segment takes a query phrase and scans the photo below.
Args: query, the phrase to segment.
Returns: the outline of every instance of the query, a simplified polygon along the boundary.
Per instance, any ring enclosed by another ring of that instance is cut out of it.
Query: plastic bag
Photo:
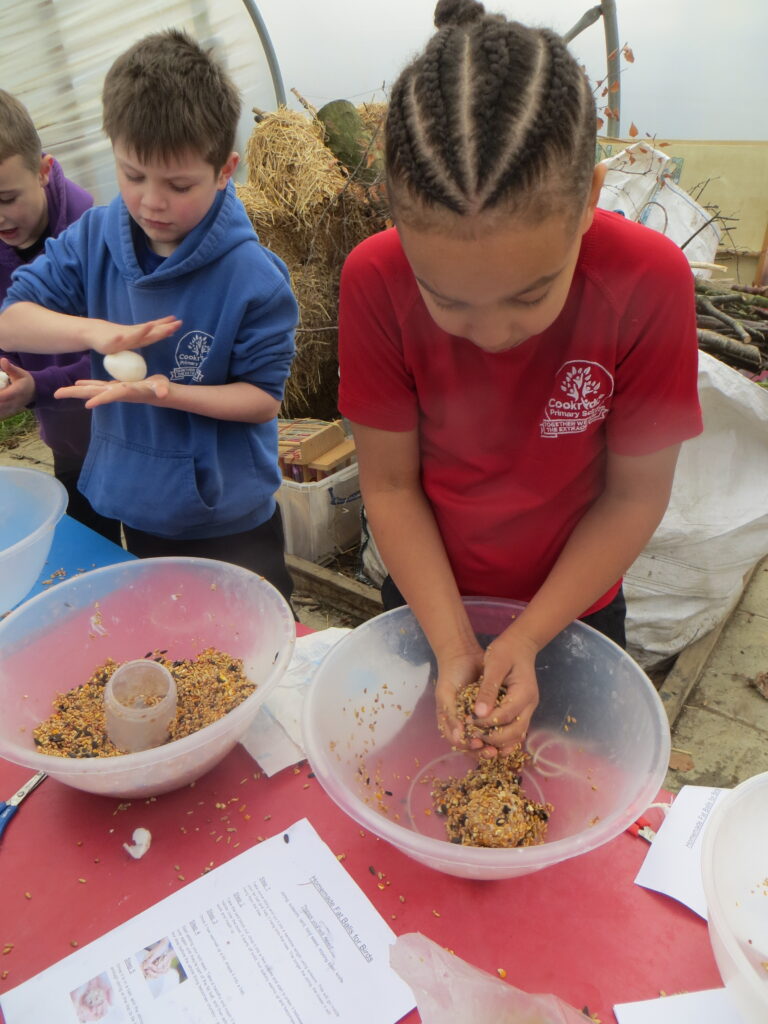
[[[522,991],[470,965],[419,933],[411,933],[399,937],[390,950],[390,965],[412,990],[423,1024],[477,1024],[483,1020],[497,1024],[585,1024],[585,1016],[553,995],[533,995]]]
[[[627,601],[627,635],[629,652],[646,668],[662,663],[711,630],[731,612],[742,592],[745,574],[768,553],[768,393],[716,358],[699,352],[699,391],[705,426],[703,434],[683,444],[668,509],[652,539],[625,575],[624,588]]]
[[[360,508],[361,532],[360,552],[357,570],[357,579],[365,583],[371,584],[380,589],[387,575],[387,571],[382,560],[369,526],[364,506]]]
[[[607,169],[598,204],[599,208],[621,212],[629,219],[636,221],[664,234],[681,247],[685,244],[685,254],[690,262],[710,263],[715,259],[720,239],[720,232],[709,213],[673,181],[674,161],[648,143],[638,141],[602,163]],[[697,268],[694,274],[709,278],[711,271]]]

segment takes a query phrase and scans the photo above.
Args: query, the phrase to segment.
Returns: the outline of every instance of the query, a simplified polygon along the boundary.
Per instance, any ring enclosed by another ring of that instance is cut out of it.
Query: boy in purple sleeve
[[[27,110],[15,97],[0,89],[0,303],[11,285],[11,272],[35,259],[44,249],[47,237],[55,237],[94,203],[91,195],[65,177],[60,166],[51,155],[43,154],[39,137]],[[88,447],[92,414],[77,400],[55,400],[55,390],[90,376],[88,352],[49,355],[25,354],[0,349],[0,369],[10,379],[0,378],[0,419],[4,419],[29,406],[35,412],[42,439],[52,448],[55,474],[69,493],[68,514],[120,544],[120,523],[97,514],[77,488],[77,482]]]

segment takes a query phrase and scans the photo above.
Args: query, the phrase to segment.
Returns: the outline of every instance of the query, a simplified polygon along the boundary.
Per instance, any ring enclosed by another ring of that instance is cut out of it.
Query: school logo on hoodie
[[[584,360],[571,360],[561,366],[556,375],[552,394],[545,407],[545,415],[540,424],[541,436],[545,438],[584,432],[590,425],[603,419],[608,411],[607,403],[613,393],[614,385],[613,377],[600,363]]]
[[[213,336],[201,331],[190,331],[183,335],[177,345],[175,355],[175,365],[170,374],[170,381],[179,381],[188,380],[199,383],[204,379],[200,368],[213,342]]]

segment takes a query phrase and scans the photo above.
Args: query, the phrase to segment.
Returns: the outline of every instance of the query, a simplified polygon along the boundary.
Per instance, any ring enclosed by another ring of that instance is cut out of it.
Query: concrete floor
[[[735,610],[721,627],[679,655],[675,666],[658,685],[669,716],[672,733],[673,761],[664,786],[674,792],[687,784],[731,787],[754,775],[768,770],[768,700],[749,684],[760,672],[768,672],[768,557],[754,571]],[[309,592],[298,596],[297,609],[301,622],[315,629],[355,624],[327,600]],[[52,471],[51,451],[34,435],[13,449],[0,449],[0,465],[16,465]]]
[[[659,691],[670,713],[673,748],[689,754],[693,765],[685,770],[670,770],[666,784],[673,792],[687,784],[731,787],[756,774],[768,771],[768,702],[750,682],[761,673],[768,672],[768,558],[754,570],[736,608],[720,631],[702,665],[695,665],[683,685],[683,694],[675,690],[681,674],[672,672]]]

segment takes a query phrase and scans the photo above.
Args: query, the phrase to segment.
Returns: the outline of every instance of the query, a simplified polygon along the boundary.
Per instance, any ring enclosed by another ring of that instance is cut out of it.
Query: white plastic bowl
[[[303,723],[305,747],[314,771],[328,794],[351,817],[422,864],[449,874],[478,879],[498,879],[526,874],[599,847],[625,830],[652,803],[665,776],[670,750],[669,725],[660,699],[646,675],[617,645],[581,622],[568,627],[540,653],[536,666],[542,699],[533,719],[527,748],[535,755],[524,774],[524,788],[531,798],[553,803],[546,844],[526,848],[492,849],[455,845],[446,840],[443,820],[432,811],[431,779],[461,776],[475,763],[471,755],[452,751],[436,729],[434,701],[434,659],[423,634],[408,607],[378,616],[344,636],[319,666],[305,705]],[[484,645],[500,633],[523,606],[517,602],[476,598],[464,600],[473,626]]]
[[[0,623],[0,691],[4,697],[0,724],[0,756],[85,791],[120,797],[137,797],[161,794],[195,780],[220,761],[243,735],[290,662],[295,639],[295,620],[283,596],[262,578],[238,566],[199,558],[157,558],[120,563],[70,578],[26,602]],[[152,650],[167,651],[171,660],[191,658],[210,645],[244,661],[245,675],[258,685],[254,693],[220,720],[191,735],[149,750],[106,758],[69,759],[36,752],[32,730],[51,713],[54,696],[85,682],[108,657],[120,662],[143,657]]]
[[[745,1024],[764,1024],[768,1019],[768,773],[763,773],[745,781],[719,800],[707,824],[702,844],[702,877],[708,908],[708,924],[711,943],[720,974]]]
[[[11,467],[0,467],[0,614],[10,610],[29,593],[39,577],[50,549],[55,528],[66,510],[68,498],[65,487],[52,475],[36,470]]]

